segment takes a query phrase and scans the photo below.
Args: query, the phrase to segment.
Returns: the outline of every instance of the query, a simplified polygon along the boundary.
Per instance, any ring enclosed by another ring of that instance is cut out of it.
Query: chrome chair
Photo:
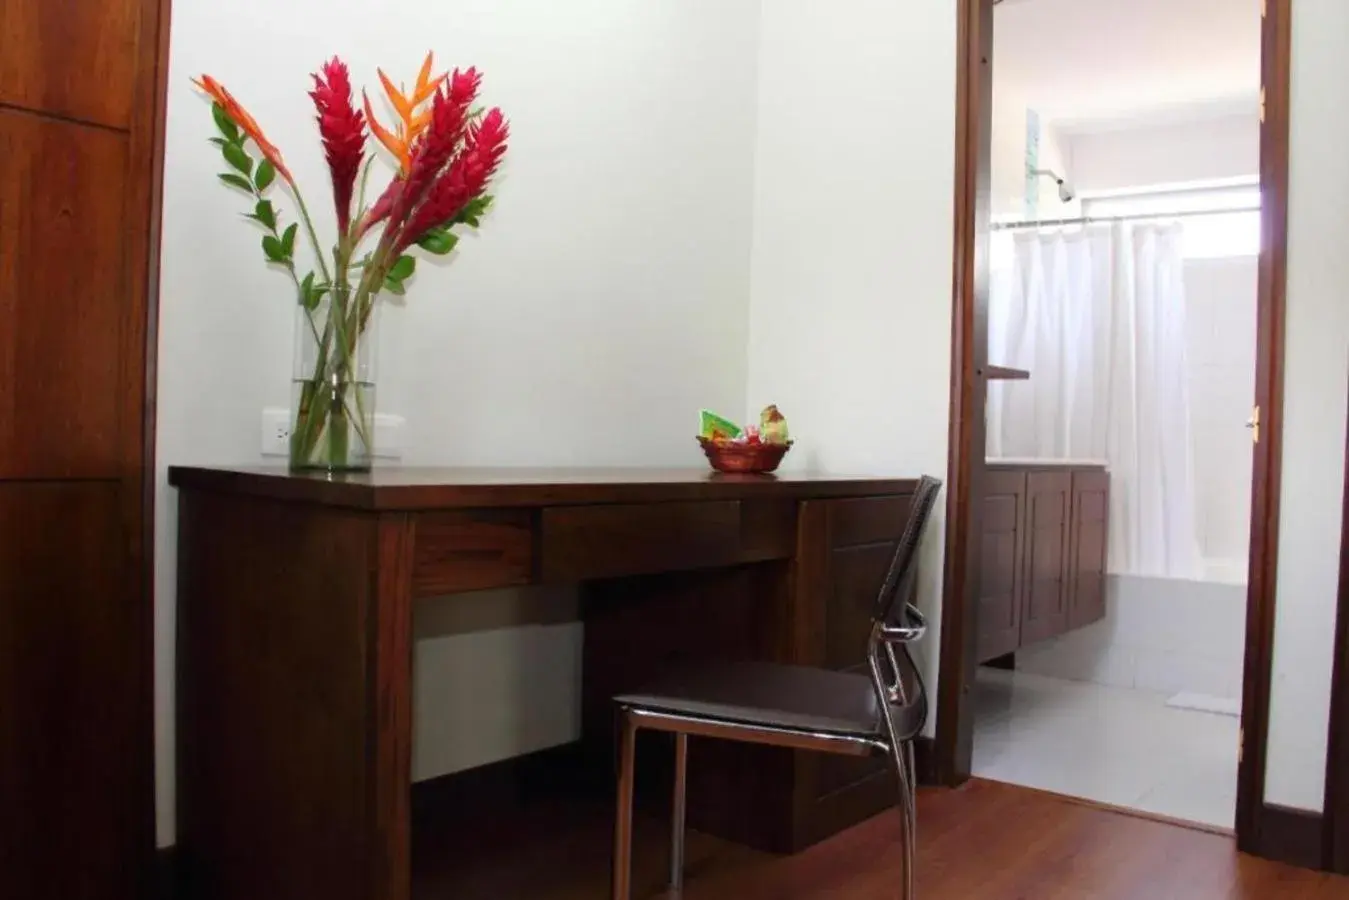
[[[675,751],[670,887],[676,897],[683,887],[688,739],[690,735],[855,756],[886,754],[892,759],[898,782],[904,868],[902,898],[912,900],[916,846],[915,766],[912,743],[926,720],[928,702],[921,676],[907,648],[925,635],[927,621],[907,600],[916,570],[917,547],[941,487],[939,479],[923,476],[916,491],[908,519],[875,603],[867,652],[871,676],[771,663],[699,663],[638,691],[616,697],[620,728],[617,811],[612,886],[612,900],[630,900],[634,777],[636,733],[642,729],[674,733]]]

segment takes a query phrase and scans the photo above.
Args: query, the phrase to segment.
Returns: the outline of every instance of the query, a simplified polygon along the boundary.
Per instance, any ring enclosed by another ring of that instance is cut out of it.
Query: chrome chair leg
[[[673,792],[673,800],[670,887],[673,896],[680,896],[683,888],[685,856],[687,764],[688,736],[682,733],[675,733],[675,768]]]
[[[636,723],[625,709],[621,714],[621,731],[617,786],[617,809],[615,826],[612,889],[612,900],[631,900],[632,840]]]
[[[914,882],[916,855],[916,775],[912,744],[911,741],[895,752],[901,821],[902,856],[904,868],[902,898],[906,900],[914,900],[915,894]]]

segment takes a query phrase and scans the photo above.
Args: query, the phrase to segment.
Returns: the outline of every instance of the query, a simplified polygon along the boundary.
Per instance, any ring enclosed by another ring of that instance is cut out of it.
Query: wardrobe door
[[[167,0],[0,0],[0,403],[0,899],[137,900],[151,895],[154,838],[151,537],[153,407],[147,387],[152,355],[161,146],[167,53]]]

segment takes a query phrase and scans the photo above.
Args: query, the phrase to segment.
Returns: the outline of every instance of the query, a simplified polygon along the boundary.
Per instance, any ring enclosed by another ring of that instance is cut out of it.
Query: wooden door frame
[[[1336,872],[1349,875],[1349,440],[1347,440],[1345,458],[1346,470],[1341,541],[1340,574],[1332,676],[1332,691],[1324,806],[1323,851],[1327,867]]]
[[[958,19],[954,280],[947,535],[934,763],[937,777],[942,784],[958,785],[970,777],[973,742],[973,705],[969,700],[977,668],[975,619],[979,586],[980,487],[984,478],[987,331],[993,27],[993,0],[959,0]],[[1275,849],[1275,823],[1286,824],[1288,812],[1265,805],[1264,791],[1273,647],[1282,438],[1289,149],[1289,90],[1291,67],[1291,0],[1268,0],[1262,27],[1263,116],[1261,130],[1262,244],[1259,271],[1256,401],[1261,411],[1261,440],[1254,446],[1251,539],[1242,725],[1244,747],[1238,776],[1237,833],[1240,849],[1307,860],[1307,854]],[[1319,837],[1322,823],[1301,832]]]

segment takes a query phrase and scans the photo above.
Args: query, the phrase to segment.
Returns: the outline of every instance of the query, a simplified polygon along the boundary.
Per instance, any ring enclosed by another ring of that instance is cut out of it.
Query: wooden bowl
[[[784,444],[744,444],[725,442],[716,442],[700,436],[698,440],[713,469],[722,473],[763,474],[770,473],[777,469],[791,446],[791,441]]]

